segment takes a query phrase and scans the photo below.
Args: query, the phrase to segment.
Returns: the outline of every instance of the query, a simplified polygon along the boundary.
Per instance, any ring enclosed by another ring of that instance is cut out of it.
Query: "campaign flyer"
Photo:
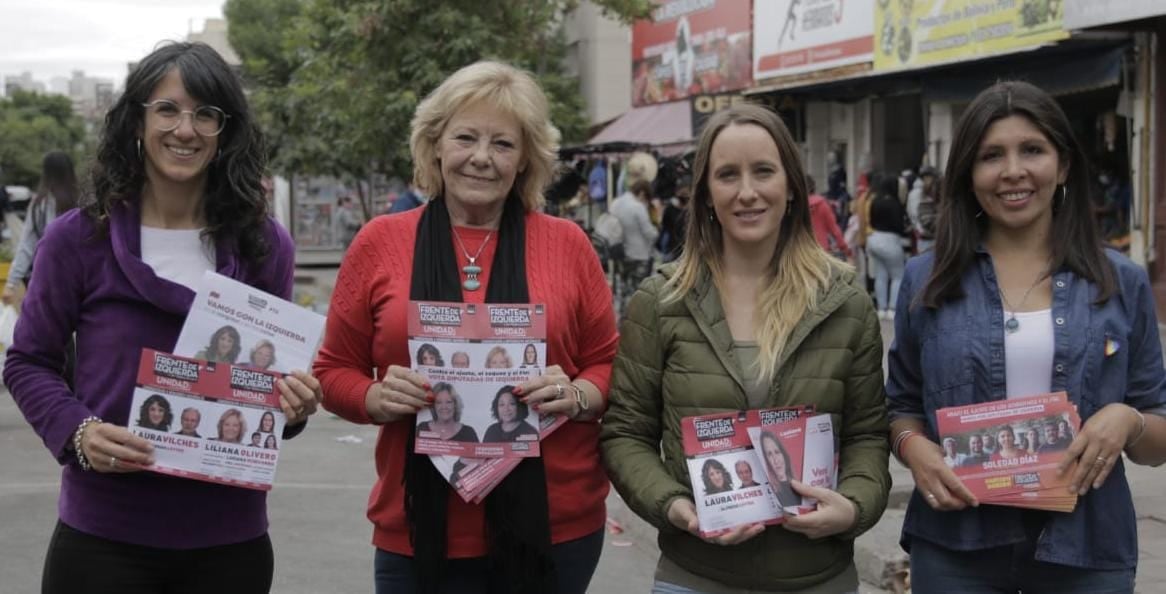
[[[452,456],[431,455],[430,459],[438,471],[450,484],[462,499],[468,503],[481,503],[485,498],[521,461],[519,457],[499,458],[467,458]],[[558,415],[540,417],[540,438],[544,439],[565,422],[565,417]]]
[[[325,318],[303,307],[217,273],[207,271],[202,280],[173,352],[198,359],[233,364],[257,369],[288,373],[294,370],[309,372],[323,335]]]
[[[413,367],[428,379],[435,399],[432,405],[417,413],[416,452],[465,458],[538,457],[541,419],[514,392],[516,387],[541,373],[546,357],[546,316],[543,304],[481,304],[434,302],[410,302],[408,319],[409,345]]]
[[[774,498],[784,514],[796,515],[817,509],[816,499],[799,495],[792,487],[792,481],[796,480],[812,486],[835,490],[837,481],[837,464],[836,443],[830,414],[812,415],[812,410],[798,416],[774,415],[773,411],[759,410],[759,422],[751,425],[747,431],[752,445],[759,456],[760,463]]]
[[[414,301],[409,304],[408,329],[409,349],[414,366],[468,369],[525,369],[540,373],[546,362],[546,317],[544,304],[482,304]]]
[[[280,409],[276,381],[280,374],[228,364],[202,361],[143,348],[127,427],[134,434],[151,442],[155,449],[155,464],[146,469],[164,474],[265,491],[271,489],[277,467],[285,418]]]
[[[783,517],[767,487],[767,481],[747,432],[750,421],[755,421],[755,410],[683,418],[681,422],[682,438],[694,496],[700,532],[703,537],[717,536],[741,525],[773,522]]]
[[[1071,473],[1057,477],[1056,468],[1080,426],[1077,410],[1064,392],[1047,394],[937,410],[937,426],[945,461],[982,503],[1012,505],[1069,511],[1076,499],[1067,489]]]

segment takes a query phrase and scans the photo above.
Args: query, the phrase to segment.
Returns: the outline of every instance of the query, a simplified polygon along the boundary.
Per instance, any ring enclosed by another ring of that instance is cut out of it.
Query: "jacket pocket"
[[[1111,403],[1124,401],[1128,386],[1130,346],[1126,336],[1113,332],[1105,332],[1093,335],[1086,345],[1086,374],[1081,395],[1081,400],[1083,405],[1082,418],[1086,418],[1101,408]]]

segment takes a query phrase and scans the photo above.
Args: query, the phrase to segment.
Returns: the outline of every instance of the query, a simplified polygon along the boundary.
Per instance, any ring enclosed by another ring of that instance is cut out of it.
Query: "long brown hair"
[[[77,207],[79,190],[73,160],[66,153],[59,151],[50,151],[44,155],[42,163],[42,173],[36,195],[29,207],[29,215],[33,228],[42,235],[47,222],[45,204],[52,200],[57,216]]]
[[[829,285],[832,266],[843,267],[848,266],[830,257],[815,240],[811,224],[806,176],[798,147],[781,119],[770,110],[754,104],[740,104],[711,116],[702,133],[694,160],[692,194],[687,206],[689,222],[686,239],[676,274],[666,283],[665,301],[680,300],[698,284],[706,267],[716,285],[721,287],[722,230],[715,218],[708,184],[711,149],[718,135],[731,125],[756,125],[766,130],[775,142],[786,178],[788,209],[781,222],[778,239],[768,272],[769,281],[759,297],[757,339],[759,350],[758,364],[761,378],[770,380],[776,371],[777,360],[791,331],[807,312],[816,307],[819,293]]]
[[[980,93],[969,106],[960,119],[953,139],[942,190],[944,195],[938,202],[934,264],[921,296],[921,304],[937,309],[944,301],[964,296],[961,280],[968,267],[972,264],[988,223],[974,194],[972,176],[981,141],[992,123],[1010,116],[1020,116],[1032,123],[1055,147],[1062,167],[1068,168],[1065,184],[1057,188],[1053,200],[1050,271],[1055,272],[1065,267],[1098,286],[1098,302],[1104,302],[1116,292],[1114,272],[1104,253],[1092,209],[1087,161],[1064,113],[1054,99],[1036,86],[1020,81],[1006,81],[997,83]]]

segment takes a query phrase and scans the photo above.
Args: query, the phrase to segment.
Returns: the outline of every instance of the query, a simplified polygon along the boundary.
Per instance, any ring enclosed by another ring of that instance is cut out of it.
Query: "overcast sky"
[[[57,76],[69,77],[74,69],[84,70],[87,75],[113,79],[116,89],[124,83],[128,63],[144,57],[162,40],[183,40],[190,30],[201,31],[206,18],[221,18],[224,0],[0,0],[0,78],[28,71],[48,87],[51,78]]]

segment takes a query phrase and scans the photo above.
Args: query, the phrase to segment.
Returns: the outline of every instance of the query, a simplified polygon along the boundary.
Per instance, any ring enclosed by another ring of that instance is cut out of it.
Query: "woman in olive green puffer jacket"
[[[807,592],[849,592],[858,589],[853,562],[853,539],[876,523],[885,507],[890,484],[880,325],[869,297],[853,285],[854,270],[823,252],[812,236],[805,180],[798,149],[780,119],[764,108],[741,104],[710,118],[699,144],[685,253],[645,282],[628,303],[601,436],[602,453],[612,481],[631,509],[659,529],[660,560],[654,592],[802,591]],[[819,500],[819,510],[788,519],[782,526],[749,525],[707,540],[698,536],[692,489],[681,441],[680,421],[685,417],[747,409],[807,405],[831,416],[841,445],[837,492],[796,484],[796,489]]]

